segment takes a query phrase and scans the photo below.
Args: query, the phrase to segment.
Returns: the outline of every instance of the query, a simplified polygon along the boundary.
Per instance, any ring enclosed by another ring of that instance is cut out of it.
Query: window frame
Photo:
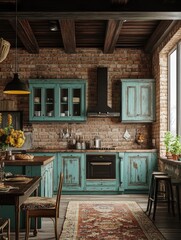
[[[181,41],[179,42],[178,42],[176,46],[169,52],[168,57],[168,128],[169,132],[171,130],[170,125],[170,115],[171,92],[170,93],[171,86],[170,88],[171,84],[170,79],[171,78],[170,73],[171,73],[170,68],[171,70],[170,61],[170,57],[172,53],[176,50],[176,88],[176,135],[181,135]]]

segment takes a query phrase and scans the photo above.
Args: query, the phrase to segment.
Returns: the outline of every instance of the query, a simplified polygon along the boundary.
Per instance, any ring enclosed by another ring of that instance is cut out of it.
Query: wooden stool
[[[7,239],[10,240],[10,219],[4,219],[0,218],[0,235],[4,234],[3,233],[4,228],[8,229],[7,230]]]
[[[177,208],[178,212],[179,220],[181,220],[180,207],[180,190],[179,189],[181,185],[181,179],[171,179],[172,186],[175,187],[176,199]]]
[[[153,215],[152,219],[155,220],[155,217],[158,200],[160,202],[167,202],[168,204],[168,211],[170,211],[170,203],[172,207],[172,211],[174,215],[174,205],[173,192],[172,188],[171,177],[166,175],[156,175],[154,176],[153,191],[153,196],[150,197],[149,214],[148,212],[149,217],[151,212],[152,207],[152,203],[154,203],[153,210]],[[159,188],[160,184],[163,183],[165,188],[165,190],[164,191],[160,191]],[[161,193],[165,195],[166,197],[165,199],[165,197],[159,200],[158,199],[158,194]],[[168,200],[165,200],[166,199]]]
[[[159,175],[167,175],[169,174],[159,171],[154,171],[152,174],[150,184],[148,198],[147,207],[146,211],[147,213],[150,208],[151,200],[150,200],[153,196],[154,191],[153,193],[154,181],[154,176]]]

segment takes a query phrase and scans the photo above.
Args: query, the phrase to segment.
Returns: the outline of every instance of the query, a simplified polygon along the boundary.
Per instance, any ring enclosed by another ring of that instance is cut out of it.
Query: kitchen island
[[[52,197],[53,195],[53,167],[54,157],[52,154],[49,156],[34,156],[34,158],[30,160],[31,159],[26,159],[6,160],[4,161],[5,165],[5,174],[10,173],[14,175],[21,175],[19,176],[25,175],[31,177],[41,177],[38,193],[39,196],[48,197]],[[14,206],[8,205],[10,206],[5,206],[1,205],[0,208],[2,218],[3,217],[10,217],[11,221],[11,229],[13,230],[15,226],[14,218]],[[25,228],[25,222],[24,213],[21,213],[20,222],[20,228]],[[39,229],[41,226],[41,220],[39,220],[38,225]],[[8,184],[11,184],[10,180]]]
[[[13,174],[17,174],[29,176],[39,176],[41,177],[41,181],[39,189],[39,195],[42,196],[48,197],[52,197],[53,193],[53,165],[54,157],[53,155],[51,156],[34,156],[34,158],[30,160],[28,159],[4,160],[5,166],[5,172],[9,172]]]

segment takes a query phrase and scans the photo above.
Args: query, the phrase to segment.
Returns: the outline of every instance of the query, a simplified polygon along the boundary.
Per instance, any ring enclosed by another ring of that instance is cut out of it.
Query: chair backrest
[[[60,173],[59,183],[57,195],[56,200],[56,211],[58,215],[59,213],[59,209],[61,196],[63,183],[63,173]]]

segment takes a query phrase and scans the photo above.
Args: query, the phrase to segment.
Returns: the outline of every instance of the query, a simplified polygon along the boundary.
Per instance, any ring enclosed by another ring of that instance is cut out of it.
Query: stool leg
[[[158,182],[159,181],[155,180],[154,196],[154,202],[153,211],[153,215],[152,219],[155,220],[155,217],[157,205],[157,200],[158,186]]]
[[[175,215],[174,204],[173,190],[172,187],[171,180],[170,180],[169,184],[171,199],[171,203],[173,215]]]
[[[180,221],[180,200],[179,191],[179,187],[180,186],[176,185],[176,193],[177,205],[178,211],[179,219]]]
[[[170,207],[171,193],[170,184],[167,182],[166,181],[165,188],[167,189],[165,189],[167,201],[168,203],[167,208],[168,206],[168,212],[170,212]]]
[[[10,219],[8,219],[7,233],[7,236],[8,240],[10,240]]]
[[[152,177],[150,186],[149,190],[148,199],[146,212],[148,212],[150,208],[151,201],[150,198],[152,197],[153,193],[153,177]]]
[[[148,216],[150,216],[152,207],[152,201],[150,199],[150,203],[148,212]]]

